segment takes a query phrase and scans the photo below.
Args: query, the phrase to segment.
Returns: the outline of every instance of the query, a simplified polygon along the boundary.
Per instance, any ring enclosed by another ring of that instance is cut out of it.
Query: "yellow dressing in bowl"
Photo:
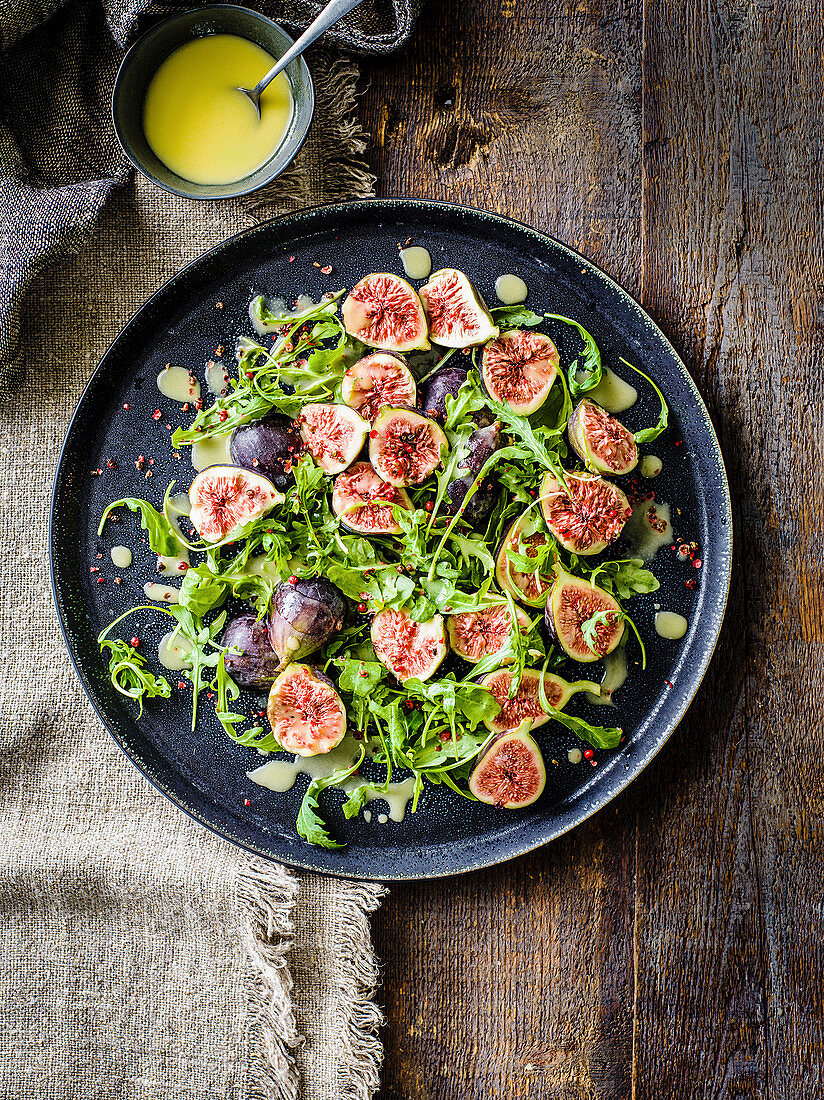
[[[229,184],[244,178],[264,164],[276,150],[288,127],[293,108],[291,89],[286,73],[279,74],[262,95],[260,120],[251,101],[237,89],[241,87],[252,89],[277,60],[250,40],[235,35],[217,34],[193,39],[176,49],[161,65],[149,84],[144,103],[143,126],[148,144],[159,159],[176,174],[195,184]]]

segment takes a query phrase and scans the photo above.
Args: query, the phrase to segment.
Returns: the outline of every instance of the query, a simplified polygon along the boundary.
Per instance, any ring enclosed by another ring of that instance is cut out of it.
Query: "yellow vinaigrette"
[[[200,184],[227,184],[243,179],[267,161],[279,144],[291,119],[293,105],[290,84],[284,72],[277,76],[262,95],[260,120],[251,101],[237,90],[240,86],[251,89],[275,63],[275,58],[254,43],[236,35],[220,34],[197,38],[180,46],[165,60],[149,83],[144,106],[143,122],[146,139],[159,160],[183,179]]]

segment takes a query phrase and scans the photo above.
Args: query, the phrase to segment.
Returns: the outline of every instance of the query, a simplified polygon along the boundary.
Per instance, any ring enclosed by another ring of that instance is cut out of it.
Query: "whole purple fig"
[[[346,616],[346,603],[341,591],[324,578],[305,578],[279,584],[274,590],[269,627],[269,640],[280,661],[281,668],[293,661],[297,661],[321,648],[343,626]]]

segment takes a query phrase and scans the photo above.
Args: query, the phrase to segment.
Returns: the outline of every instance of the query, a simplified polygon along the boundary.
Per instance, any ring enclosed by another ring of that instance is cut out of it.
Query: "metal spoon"
[[[239,88],[238,90],[248,96],[254,105],[260,118],[260,96],[274,78],[279,74],[310,45],[326,31],[362,2],[364,0],[331,0],[298,39],[253,89]]]

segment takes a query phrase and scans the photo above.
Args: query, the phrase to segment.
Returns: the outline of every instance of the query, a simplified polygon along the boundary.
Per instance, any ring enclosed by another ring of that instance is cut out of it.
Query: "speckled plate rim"
[[[193,260],[163,284],[135,311],[107,349],[84,388],[68,426],[55,471],[49,518],[49,562],[52,593],[63,639],[83,689],[102,724],[137,770],[184,814],[222,838],[255,855],[295,868],[341,877],[383,882],[426,880],[467,873],[503,863],[535,851],[578,826],[607,805],[629,786],[657,755],[679,725],[705,677],[721,631],[731,580],[733,543],[732,506],[722,452],[708,410],[688,370],[669,340],[636,300],[599,267],[566,244],[522,222],[467,205],[425,199],[378,198],[299,209],[237,233]],[[310,857],[316,850],[306,845],[307,859],[292,853],[276,854],[213,824],[152,776],[139,759],[122,745],[76,656],[56,576],[54,547],[57,498],[61,474],[75,424],[87,394],[106,367],[111,350],[136,319],[173,291],[205,257],[213,257],[240,239],[267,233],[272,227],[300,230],[308,223],[359,209],[407,212],[451,211],[494,225],[513,227],[541,246],[561,253],[579,263],[612,291],[636,317],[640,325],[652,331],[677,367],[702,419],[720,492],[719,509],[727,521],[716,532],[718,561],[712,584],[713,606],[707,606],[706,591],[702,591],[697,611],[704,628],[699,643],[686,650],[679,666],[690,665],[679,678],[680,698],[674,705],[670,692],[671,715],[659,732],[634,752],[624,774],[607,773],[595,796],[588,798],[589,785],[553,808],[553,817],[539,839],[519,844],[508,834],[480,860],[451,865],[447,859],[436,871],[372,875],[350,869],[337,869]]]

